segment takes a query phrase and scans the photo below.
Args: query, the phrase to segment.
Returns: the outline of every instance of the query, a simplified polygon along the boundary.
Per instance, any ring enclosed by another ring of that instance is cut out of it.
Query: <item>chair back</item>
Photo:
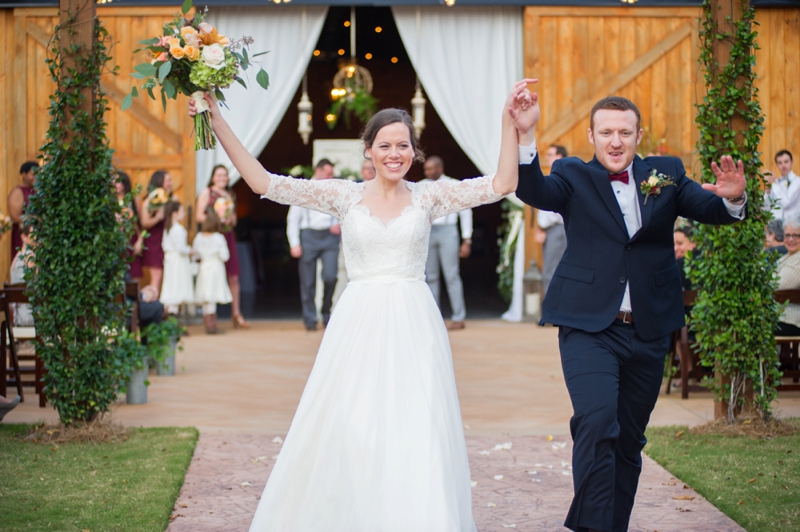
[[[697,294],[697,290],[687,290],[683,292],[683,306],[688,307],[694,306],[696,300]]]
[[[800,289],[788,289],[784,290],[778,290],[774,292],[774,297],[777,302],[782,303],[787,302],[793,304],[800,304]]]

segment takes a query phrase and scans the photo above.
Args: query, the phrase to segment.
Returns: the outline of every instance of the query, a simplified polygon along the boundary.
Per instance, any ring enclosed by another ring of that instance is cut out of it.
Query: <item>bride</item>
[[[364,156],[372,161],[378,176],[365,184],[341,180],[308,181],[270,174],[241,144],[208,95],[213,130],[235,166],[252,190],[278,203],[298,205],[329,213],[340,220],[349,282],[326,329],[314,365],[282,449],[264,491],[250,528],[251,532],[412,532],[474,532],[469,466],[447,332],[424,276],[431,221],[444,215],[496,201],[515,190],[518,178],[518,141],[513,119],[523,113],[538,113],[537,99],[526,87],[535,80],[524,79],[515,85],[504,106],[500,161],[495,175],[453,182],[414,183],[403,180],[413,162],[422,160],[422,154],[416,146],[412,123],[406,111],[385,108],[371,119],[363,131]],[[190,116],[197,110],[190,102]]]

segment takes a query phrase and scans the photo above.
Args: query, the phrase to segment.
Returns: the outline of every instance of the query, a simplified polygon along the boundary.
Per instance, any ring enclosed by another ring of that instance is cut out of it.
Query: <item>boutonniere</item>
[[[675,186],[675,184],[671,177],[657,172],[657,170],[653,169],[648,179],[641,182],[640,189],[645,196],[644,204],[646,205],[647,200],[649,196],[656,196],[661,193],[661,189],[667,186]]]

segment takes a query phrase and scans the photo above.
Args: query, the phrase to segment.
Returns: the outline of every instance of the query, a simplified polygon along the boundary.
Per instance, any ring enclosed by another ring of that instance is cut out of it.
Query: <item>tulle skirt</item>
[[[169,251],[165,253],[164,264],[164,273],[160,300],[163,305],[170,306],[191,303],[195,301],[193,279],[189,257],[176,251]]]
[[[251,532],[474,532],[469,467],[448,337],[440,313],[425,281],[351,282],[341,296],[327,328],[314,365],[289,432],[267,484],[251,526]]]
[[[224,263],[217,258],[213,257],[202,260],[199,267],[195,285],[195,302],[202,304],[212,303],[225,304],[232,302],[232,295],[229,288]]]

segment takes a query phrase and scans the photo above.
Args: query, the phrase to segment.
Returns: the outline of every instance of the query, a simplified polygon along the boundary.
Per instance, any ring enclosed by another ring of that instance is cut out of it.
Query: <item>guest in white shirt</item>
[[[567,242],[563,219],[561,215],[555,212],[539,210],[537,214],[537,229],[534,235],[535,241],[543,245],[542,273],[543,297],[546,293],[555,271],[566,249]],[[546,150],[545,157],[547,166],[551,169],[556,160],[569,156],[566,148],[560,145],[552,145]]]
[[[776,178],[772,172],[763,172],[769,186],[766,192],[765,204],[770,207],[776,219],[783,219],[791,215],[800,215],[800,177],[792,171],[793,159],[792,154],[787,150],[781,150],[775,155],[775,160],[780,176]]]
[[[451,330],[464,329],[466,313],[462,281],[460,277],[459,259],[470,257],[473,227],[471,208],[436,219],[432,223],[426,272],[426,280],[438,305],[440,306],[440,271],[443,273],[452,311],[451,321],[446,327]],[[444,162],[439,156],[429,156],[424,164],[425,181],[455,180],[444,175]],[[459,219],[461,224],[461,233],[459,237],[458,225]]]
[[[307,330],[312,331],[317,329],[317,314],[315,302],[317,261],[322,260],[323,299],[321,311],[324,324],[327,325],[331,313],[332,301],[337,279],[340,236],[341,231],[338,220],[333,216],[309,209],[296,206],[291,206],[287,215],[287,237],[289,241],[291,257],[299,259],[298,267],[300,279],[301,298],[304,324]],[[321,159],[316,165],[313,179],[320,180],[333,178],[333,164],[327,159]]]

